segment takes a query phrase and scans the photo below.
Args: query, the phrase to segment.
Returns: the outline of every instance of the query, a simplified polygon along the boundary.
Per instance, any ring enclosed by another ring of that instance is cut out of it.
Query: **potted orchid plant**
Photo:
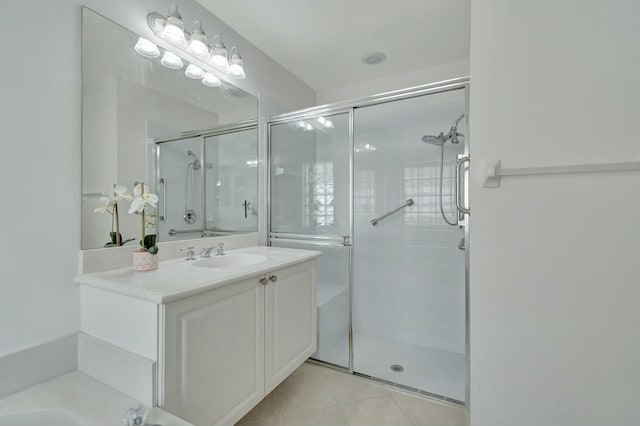
[[[103,196],[100,198],[98,206],[94,209],[94,213],[107,213],[111,214],[112,218],[110,237],[111,241],[107,242],[104,247],[110,247],[121,246],[129,242],[134,240],[134,238],[123,240],[120,232],[119,209],[119,203],[123,201],[131,201],[133,198],[130,192],[128,192],[127,188],[121,185],[114,184],[111,196]]]
[[[155,209],[157,208],[158,196],[150,192],[148,186],[141,182],[135,186],[131,203],[128,213],[141,215],[141,232],[140,248],[133,253],[133,266],[134,270],[141,271],[153,270],[158,268],[158,247],[156,243],[156,237],[155,230],[151,233],[146,233],[149,228],[155,229]]]

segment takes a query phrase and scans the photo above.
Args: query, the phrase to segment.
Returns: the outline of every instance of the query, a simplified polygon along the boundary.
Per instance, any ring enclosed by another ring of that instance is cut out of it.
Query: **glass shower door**
[[[438,193],[440,186],[440,147],[421,142],[422,135],[447,133],[455,119],[465,112],[465,90],[457,90],[354,109],[354,195],[353,348],[355,372],[461,402],[465,402],[465,254],[458,247],[465,233],[460,227],[447,225],[441,216]],[[464,152],[465,139],[460,137],[460,144],[445,143],[442,195],[444,211],[450,221],[458,223],[455,204],[455,156]],[[374,225],[371,219],[406,205]],[[464,121],[457,130],[465,134]],[[414,204],[405,205],[410,198]]]
[[[351,249],[350,245],[351,235],[350,189],[351,151],[349,113],[326,115],[270,124],[271,185],[270,214],[271,223],[270,234],[270,246],[314,250],[323,252],[317,263],[317,291],[318,349],[312,358],[346,368],[349,368],[349,331],[350,321],[349,302]]]

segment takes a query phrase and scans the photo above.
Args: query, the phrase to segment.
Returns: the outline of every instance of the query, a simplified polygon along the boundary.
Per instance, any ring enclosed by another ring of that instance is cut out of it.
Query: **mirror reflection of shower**
[[[189,159],[193,158],[194,159],[187,164],[187,173],[185,195],[184,221],[188,224],[194,224],[198,218],[195,209],[196,198],[195,181],[195,172],[201,170],[201,162],[193,152],[189,150],[186,155]]]
[[[447,224],[453,226],[457,226],[458,224],[456,218],[451,222],[444,212],[443,201],[443,186],[444,164],[444,156],[445,144],[449,141],[453,144],[459,144],[459,137],[464,137],[463,133],[458,132],[457,126],[464,117],[464,113],[454,121],[448,133],[440,132],[438,136],[432,135],[426,135],[421,138],[422,142],[441,147],[441,152],[439,170],[439,206],[442,217]],[[454,196],[457,197],[457,192]],[[457,208],[456,210],[456,217],[457,215]]]

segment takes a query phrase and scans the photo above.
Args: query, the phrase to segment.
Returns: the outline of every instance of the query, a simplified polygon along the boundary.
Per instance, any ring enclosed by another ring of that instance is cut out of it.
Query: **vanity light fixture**
[[[203,30],[202,30],[200,21],[194,21],[194,29],[191,35],[191,37],[187,45],[187,52],[199,59],[200,59],[206,62],[209,60],[210,55],[206,37]]]
[[[204,77],[205,73],[201,68],[193,64],[189,64],[186,69],[185,71],[185,75],[189,78],[196,79],[200,79]]]
[[[134,47],[135,51],[142,56],[149,58],[155,58],[159,56],[160,52],[158,48],[155,44],[144,38],[140,37]]]
[[[170,42],[175,45],[182,47],[187,44],[184,31],[184,24],[181,16],[178,11],[177,5],[170,6],[171,7],[160,34],[162,38]]]
[[[215,35],[211,58],[211,65],[222,71],[226,73],[229,67],[228,53],[226,48],[224,44],[221,39],[221,35]]]
[[[245,79],[244,61],[239,54],[237,47],[233,47],[229,54],[219,35],[214,36],[212,48],[207,43],[207,39],[201,25],[200,21],[195,21],[193,33],[189,33],[184,30],[184,24],[176,6],[174,4],[166,17],[156,12],[150,13],[147,17],[148,24],[154,34],[181,50],[187,57],[180,55],[191,62],[191,58],[197,59],[196,63],[200,62],[209,65],[235,79]]]
[[[243,79],[246,78],[244,68],[244,64],[242,59],[238,53],[238,49],[234,46],[231,50],[230,54],[228,74],[232,77],[239,79]]]
[[[161,64],[168,68],[173,69],[181,69],[184,65],[181,58],[169,51],[165,51],[165,52],[161,60]]]
[[[207,86],[213,87],[217,87],[221,85],[221,81],[218,77],[211,73],[207,72],[206,72],[202,80],[202,83]]]

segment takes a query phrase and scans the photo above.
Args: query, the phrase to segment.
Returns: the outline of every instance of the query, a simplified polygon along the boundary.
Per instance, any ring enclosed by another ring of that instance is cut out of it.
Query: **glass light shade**
[[[242,79],[246,78],[243,61],[239,54],[237,52],[237,48],[233,47],[232,50],[231,57],[229,60],[229,67],[227,72],[229,76],[238,79]]]
[[[211,56],[211,65],[222,71],[226,73],[228,69],[229,64],[228,57],[228,53],[224,45],[221,40],[219,35],[214,36],[214,44]]]
[[[202,82],[204,85],[212,87],[217,87],[221,85],[221,81],[218,77],[211,73],[206,72],[204,76]]]
[[[199,79],[203,78],[205,73],[204,72],[201,68],[193,64],[189,64],[185,71],[185,75],[190,78],[195,79]]]
[[[207,43],[207,39],[202,29],[199,21],[195,21],[194,25],[194,29],[192,33],[191,37],[187,45],[187,51],[192,55],[196,57],[205,61],[208,61],[210,56],[209,49]]]
[[[170,10],[164,27],[161,33],[161,37],[170,42],[176,45],[181,46],[186,46],[186,39],[184,33],[184,24],[180,15],[178,12],[176,5],[173,5]]]
[[[180,57],[169,51],[165,51],[165,52],[161,60],[161,64],[168,68],[173,69],[181,69],[184,65]]]
[[[160,52],[157,46],[153,43],[146,39],[139,37],[139,38],[134,48],[135,51],[142,56],[149,58],[155,58],[159,56]]]

